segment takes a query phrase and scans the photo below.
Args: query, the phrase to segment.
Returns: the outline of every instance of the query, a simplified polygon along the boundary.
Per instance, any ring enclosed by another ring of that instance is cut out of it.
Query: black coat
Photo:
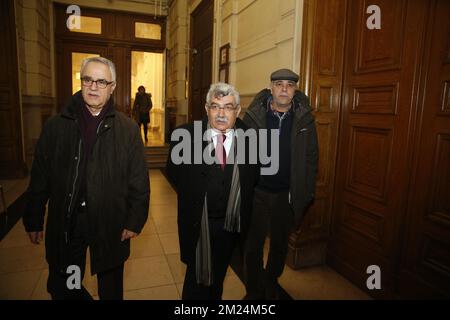
[[[195,257],[195,251],[200,232],[200,227],[207,184],[208,177],[208,164],[205,164],[202,159],[202,164],[183,164],[175,165],[172,161],[169,153],[166,169],[169,180],[175,188],[178,196],[178,224],[180,251],[181,259],[184,263],[188,264],[194,261]],[[240,242],[243,243],[249,226],[252,211],[254,188],[256,186],[260,168],[259,164],[250,164],[238,164],[240,178],[241,196],[241,206],[240,210],[241,224]],[[194,128],[193,124],[188,124],[178,128],[186,129],[191,134],[191,149],[194,150]],[[236,128],[246,130],[247,128],[243,122],[238,118],[236,121]],[[202,123],[202,135],[206,130],[207,122],[205,119]],[[206,148],[207,142],[202,142],[202,151]],[[178,142],[171,142],[171,151]],[[246,142],[246,152],[248,152],[248,142]],[[194,152],[192,150],[191,158],[194,159]]]
[[[123,228],[139,233],[147,220],[148,214],[150,186],[144,155],[144,149],[137,124],[120,112],[115,112],[112,99],[108,104],[112,104],[98,128],[97,139],[93,149],[91,159],[86,165],[86,187],[87,191],[89,236],[92,274],[118,266],[130,256],[130,240],[120,241]],[[71,99],[63,111],[46,122],[36,146],[32,168],[30,184],[27,192],[28,202],[23,218],[26,231],[43,231],[45,207],[48,200],[48,213],[45,234],[46,258],[49,265],[64,270],[67,263],[67,239],[70,239],[70,227],[73,222],[75,204],[80,187],[80,169],[83,165],[82,160],[84,151],[79,128],[78,111],[82,102],[81,92],[77,92]]]
[[[153,106],[151,98],[151,94],[143,93],[137,93],[135,97],[135,100],[133,106],[133,112],[137,121],[141,123],[149,123],[150,121],[150,115],[149,113]]]
[[[294,105],[294,116],[291,137],[291,147],[290,194],[291,204],[293,208],[297,225],[301,222],[306,208],[310,205],[315,196],[316,179],[318,167],[318,142],[314,116],[313,116],[308,97],[300,91],[296,91],[293,99]],[[271,96],[270,90],[264,89],[257,94],[251,103],[244,117],[243,121],[250,127],[256,129],[262,129],[266,128],[266,117],[268,100]]]

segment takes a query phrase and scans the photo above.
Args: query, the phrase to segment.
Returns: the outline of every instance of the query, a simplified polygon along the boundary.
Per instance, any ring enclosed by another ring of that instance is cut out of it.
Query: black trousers
[[[144,133],[145,141],[148,141],[147,135],[148,131],[148,122],[141,122],[140,120],[139,125],[139,129],[141,126],[142,125],[143,125]]]
[[[211,253],[213,280],[213,284],[210,286],[206,286],[197,284],[196,275],[196,266],[195,261],[188,263],[183,287],[182,298],[184,300],[222,300],[223,284],[233,251],[239,237],[238,233],[231,233],[223,229],[224,223],[224,218],[209,218],[209,228],[211,247]]]
[[[81,275],[80,284],[84,277],[86,261],[86,252],[88,247],[86,221],[86,214],[83,209],[79,209],[75,216],[76,221],[73,228],[68,247],[69,255],[69,265],[74,265],[80,267]],[[49,275],[47,283],[47,290],[50,294],[53,300],[92,300],[92,297],[82,284],[80,289],[74,289],[70,290],[67,285],[67,281],[71,274],[67,274],[65,270],[61,270],[50,265],[49,268]],[[102,300],[123,300],[123,264],[113,269],[97,273],[98,291],[99,298]]]
[[[252,219],[247,238],[245,248],[245,258],[246,290],[249,297],[257,299],[267,298],[267,287],[270,287],[277,286],[277,280],[283,271],[288,250],[288,241],[294,220],[294,214],[289,204],[289,195],[288,191],[279,193],[270,193],[256,188],[254,198]],[[266,235],[270,235],[270,243],[269,254],[265,269],[263,265],[263,251]]]

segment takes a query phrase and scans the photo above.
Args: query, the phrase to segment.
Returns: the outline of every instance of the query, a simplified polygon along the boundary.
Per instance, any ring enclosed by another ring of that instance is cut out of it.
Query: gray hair
[[[80,71],[80,74],[83,75],[83,71],[89,62],[96,62],[101,63],[107,66],[108,66],[109,69],[111,74],[112,81],[116,82],[116,73],[115,66],[113,62],[103,57],[91,57],[83,60],[82,63]]]
[[[237,105],[241,104],[240,103],[240,97],[239,93],[235,88],[235,87],[229,84],[220,82],[219,83],[211,84],[211,85],[206,97],[206,102],[208,105],[210,104],[212,99],[215,98],[219,98],[225,96],[233,96]]]

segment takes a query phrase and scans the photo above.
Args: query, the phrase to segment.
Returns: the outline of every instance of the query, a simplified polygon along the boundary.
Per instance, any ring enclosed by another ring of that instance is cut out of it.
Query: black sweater
[[[276,193],[289,190],[290,183],[291,151],[291,134],[293,119],[291,110],[285,113],[274,111],[269,107],[266,116],[266,124],[268,131],[267,147],[268,153],[271,157],[273,159],[271,147],[271,129],[277,129],[279,137],[279,167],[277,173],[274,175],[261,175],[258,186],[262,189],[269,192]],[[272,164],[266,164],[262,167],[268,167]]]

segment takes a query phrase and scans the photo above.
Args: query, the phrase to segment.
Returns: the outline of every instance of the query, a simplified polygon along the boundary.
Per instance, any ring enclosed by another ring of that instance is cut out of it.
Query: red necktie
[[[226,163],[226,152],[223,144],[226,138],[227,137],[223,134],[221,134],[217,136],[216,151],[216,156],[222,169],[223,171]]]

